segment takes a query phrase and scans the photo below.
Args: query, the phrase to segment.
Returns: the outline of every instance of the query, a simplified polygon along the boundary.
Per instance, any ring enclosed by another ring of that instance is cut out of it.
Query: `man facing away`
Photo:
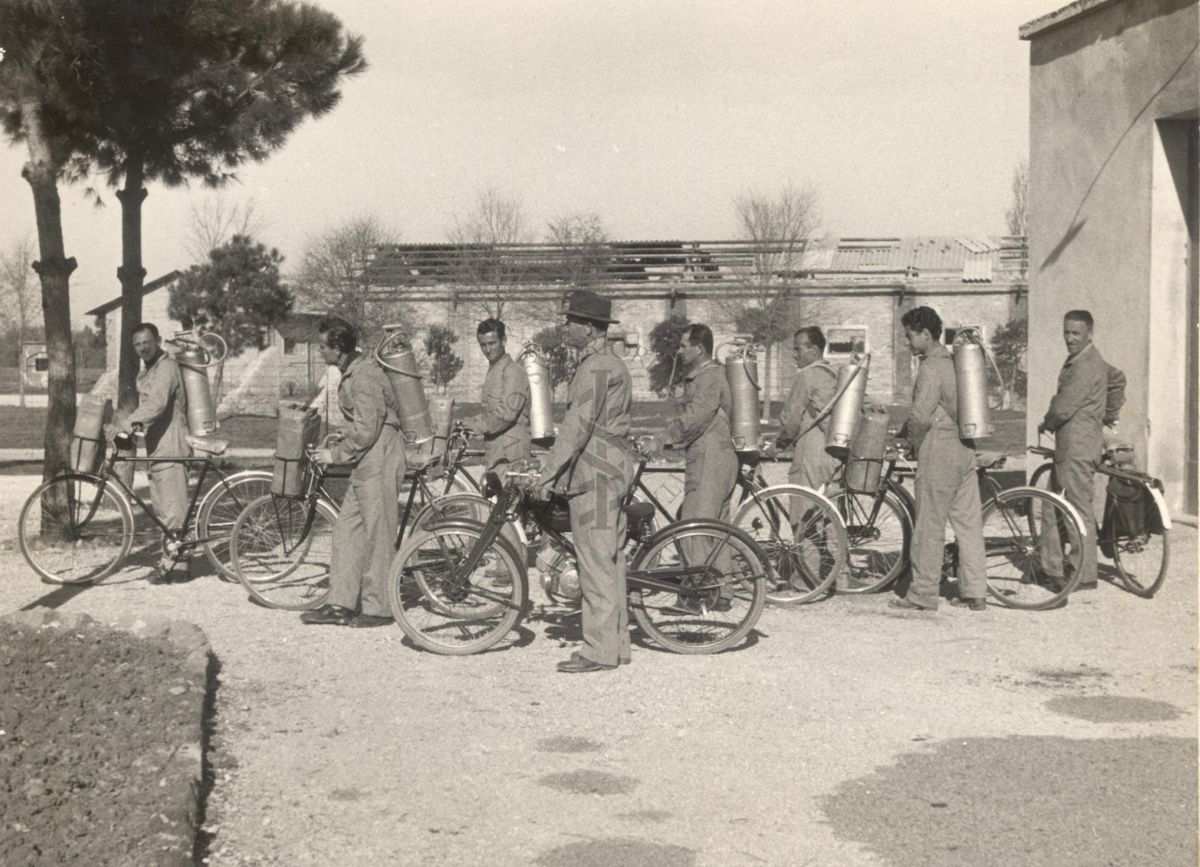
[[[138,407],[114,422],[114,430],[128,434],[136,425],[143,430],[146,456],[152,458],[176,458],[189,456],[186,394],[177,362],[163,350],[159,331],[153,323],[144,322],[136,326],[132,336],[132,347],[144,366],[136,378]],[[182,527],[188,508],[188,481],[185,464],[173,462],[151,462],[148,473],[152,506],[168,529],[177,530]],[[163,583],[174,579],[178,570],[175,558],[164,554],[157,573],[149,579],[150,583]]]
[[[1120,396],[1109,409],[1110,368],[1092,342],[1094,319],[1088,310],[1071,310],[1064,315],[1063,334],[1068,356],[1059,374],[1057,390],[1037,431],[1055,434],[1054,489],[1063,493],[1082,518],[1088,537],[1082,541],[1081,576],[1076,589],[1094,589],[1097,584],[1097,545],[1093,507],[1094,463],[1100,459],[1103,448],[1103,427],[1107,415],[1114,423],[1123,397],[1123,376],[1117,370],[1113,386],[1120,385]],[[1049,578],[1062,578],[1065,574],[1061,541],[1054,525],[1049,523],[1043,527],[1039,545],[1042,569]]]
[[[907,311],[901,320],[911,352],[922,359],[904,432],[919,457],[914,485],[916,512],[911,561],[912,581],[905,597],[891,600],[891,607],[935,611],[939,602],[947,519],[954,530],[959,550],[959,596],[951,602],[977,611],[986,609],[985,553],[982,530],[980,494],[975,469],[974,441],[959,439],[956,377],[950,351],[940,341],[942,321],[934,309],[923,306]]]
[[[506,332],[505,324],[498,319],[490,318],[478,323],[477,340],[482,353],[489,363],[482,390],[482,418],[480,425],[484,440],[484,451],[486,470],[494,470],[499,464],[519,461],[528,458],[530,451],[529,414],[529,383],[523,370],[507,353],[505,344]]]
[[[354,326],[342,319],[328,316],[318,324],[322,360],[342,372],[337,394],[340,408],[347,423],[339,441],[319,454],[320,463],[352,464],[347,491],[334,526],[330,570],[330,591],[325,605],[301,615],[302,623],[374,627],[392,623],[386,584],[397,532],[399,488],[407,467],[396,399],[383,369],[356,350],[357,338]]]
[[[788,482],[818,490],[830,480],[837,463],[826,451],[827,418],[818,423],[813,423],[830,402],[836,390],[837,372],[824,359],[826,339],[818,326],[806,326],[795,331],[793,339],[793,358],[798,369],[780,416],[781,428],[776,445],[781,448],[794,447]]]
[[[618,321],[611,318],[611,301],[587,290],[575,290],[568,298],[566,336],[568,344],[582,351],[582,357],[569,385],[567,411],[553,446],[543,459],[538,484],[566,489],[582,594],[583,647],[557,666],[560,672],[583,673],[610,670],[630,661],[624,541],[626,528],[623,504],[633,475],[633,459],[626,440],[630,429],[633,385],[626,364],[607,349],[607,327]]]

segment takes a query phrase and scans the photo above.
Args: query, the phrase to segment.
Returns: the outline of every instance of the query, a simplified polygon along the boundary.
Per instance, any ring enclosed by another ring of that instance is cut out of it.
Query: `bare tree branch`
[[[34,279],[33,263],[36,256],[32,241],[27,237],[13,243],[7,250],[0,252],[0,304],[3,308],[2,318],[14,326],[20,342],[30,333],[36,332],[41,326],[40,286]]]
[[[1012,197],[1011,203],[1006,210],[1005,217],[1010,235],[1023,237],[1028,235],[1027,217],[1029,182],[1028,159],[1022,159],[1014,169],[1011,185]]]
[[[343,222],[307,243],[299,273],[293,277],[293,290],[297,300],[297,309],[329,312],[346,318],[359,328],[364,346],[378,336],[384,324],[404,319],[407,307],[399,298],[381,300],[369,267],[377,248],[382,245],[399,243],[400,234],[373,216],[362,216]]]
[[[258,212],[253,198],[240,203],[233,202],[222,193],[204,199],[200,204],[193,199],[189,212],[189,232],[186,244],[186,251],[195,264],[208,262],[211,252],[229,242],[236,234],[257,239],[263,235],[267,228],[267,221]]]
[[[772,343],[789,335],[792,325],[786,313],[792,286],[801,273],[804,253],[819,229],[818,196],[812,184],[799,185],[789,181],[774,195],[751,191],[742,193],[734,199],[740,237],[752,242],[751,258],[742,271],[746,293],[730,300],[725,305],[740,329],[751,332],[757,340]]]
[[[546,241],[564,248],[564,260],[570,285],[587,287],[603,279],[607,245],[609,238],[601,218],[597,213],[560,214],[547,225]]]
[[[532,242],[533,237],[520,200],[490,187],[477,192],[474,210],[462,217],[456,217],[454,227],[447,233],[450,242],[462,248],[460,263],[463,281],[487,291],[481,306],[487,316],[502,319],[511,288],[520,284],[524,276],[520,259],[502,254],[499,246]]]

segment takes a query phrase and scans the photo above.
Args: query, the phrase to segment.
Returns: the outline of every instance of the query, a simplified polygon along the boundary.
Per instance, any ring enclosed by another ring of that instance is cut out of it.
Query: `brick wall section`
[[[799,302],[789,311],[790,325],[861,326],[867,330],[867,349],[873,354],[867,396],[879,402],[906,402],[911,394],[913,363],[903,339],[900,315],[910,308],[924,303],[937,309],[947,326],[982,325],[986,337],[1024,307],[1015,300],[1023,288],[1005,284],[951,284],[939,285],[886,284],[804,288]],[[487,366],[475,343],[475,327],[487,314],[482,304],[458,294],[456,301],[436,288],[423,291],[424,298],[410,304],[416,312],[413,322],[417,354],[420,359],[422,329],[435,322],[451,326],[460,337],[454,348],[465,364],[447,391],[459,401],[477,401]],[[672,310],[670,285],[598,290],[613,299],[614,317],[621,321],[610,330],[626,334],[624,348],[618,347],[632,374],[637,399],[651,399],[648,368],[654,359],[649,350],[649,333]],[[556,311],[562,289],[546,289],[538,300],[519,299],[509,304],[504,313],[510,353],[515,357],[523,343],[543,328],[563,321]],[[691,320],[711,326],[718,347],[731,342],[736,334],[735,305],[726,286],[720,295],[693,291],[676,298],[675,307]],[[759,374],[772,400],[783,400],[789,389],[794,372],[789,340],[772,347],[770,363],[759,357]],[[829,358],[836,366],[848,361],[847,356]]]

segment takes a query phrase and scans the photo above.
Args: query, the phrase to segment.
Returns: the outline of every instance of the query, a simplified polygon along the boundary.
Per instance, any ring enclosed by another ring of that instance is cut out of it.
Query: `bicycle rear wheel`
[[[738,510],[733,523],[750,537],[766,555],[769,567],[766,601],[784,605],[806,603],[824,596],[846,568],[848,556],[847,535],[841,518],[831,503],[811,490],[797,485],[778,485],[753,493]]]
[[[117,570],[130,552],[134,539],[132,514],[125,498],[112,483],[93,477],[76,474],[66,474],[50,480],[37,488],[22,507],[18,523],[18,541],[21,552],[29,566],[47,582],[62,584],[88,584],[100,581]]]
[[[668,651],[685,654],[713,654],[739,644],[756,624],[766,600],[766,583],[769,567],[764,554],[748,535],[725,523],[696,519],[671,525],[651,539],[637,555],[628,573],[629,601],[636,621],[651,640]]]
[[[871,593],[881,591],[894,582],[909,564],[909,551],[913,528],[913,519],[901,498],[888,488],[883,488],[875,495],[839,491],[832,498],[845,525],[848,549],[848,576],[844,586],[838,586],[838,592],[857,593]]]
[[[1170,555],[1169,530],[1159,534],[1146,533],[1133,537],[1116,538],[1112,541],[1113,561],[1122,584],[1132,593],[1143,598],[1152,598],[1165,580]]]
[[[206,555],[223,580],[235,582],[239,579],[232,563],[230,544],[236,519],[250,502],[271,492],[272,473],[264,470],[245,470],[218,481],[207,493],[197,513],[197,536],[205,541],[202,546]]]
[[[333,528],[338,516],[332,505],[321,499],[314,503],[267,494],[253,501],[242,511],[234,525],[230,546],[232,566],[242,584],[254,601],[267,607],[289,610],[304,610],[321,606],[329,593],[329,573],[332,556]]]
[[[1057,606],[1063,602],[1079,581],[1083,537],[1076,516],[1061,497],[1033,487],[1018,487],[999,492],[983,506],[982,517],[988,592],[1004,606],[1028,610],[1041,610]],[[1056,561],[1061,560],[1061,567],[1045,565]],[[1056,556],[1056,549],[1061,549],[1061,556]]]
[[[488,650],[506,637],[521,621],[528,601],[528,587],[523,562],[502,535],[496,537],[468,575],[463,567],[480,541],[484,525],[465,520],[454,520],[415,531],[393,558],[388,584],[390,604],[397,623],[406,635],[421,648],[443,655],[468,655]]]

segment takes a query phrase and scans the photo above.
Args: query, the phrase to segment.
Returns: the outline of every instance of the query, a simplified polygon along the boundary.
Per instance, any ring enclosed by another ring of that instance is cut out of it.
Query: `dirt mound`
[[[132,620],[116,628],[101,625],[84,616],[65,618],[39,610],[0,619],[0,802],[5,805],[0,823],[0,864],[191,864],[198,816],[203,714],[207,689],[208,647],[200,630],[180,621],[150,625]]]

